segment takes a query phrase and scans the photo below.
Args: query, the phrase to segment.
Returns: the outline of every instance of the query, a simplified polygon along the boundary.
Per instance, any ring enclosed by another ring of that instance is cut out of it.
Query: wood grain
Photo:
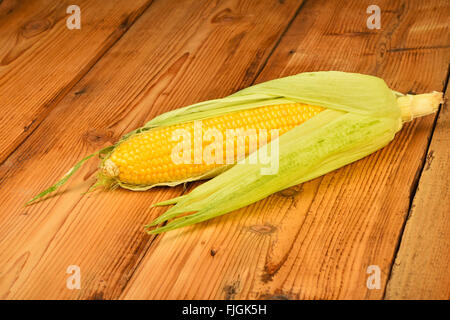
[[[449,92],[447,88],[446,98],[447,102],[441,109],[426,159],[425,165],[412,205],[401,243],[387,288],[385,299],[441,299],[446,300],[450,299],[450,280],[448,276],[450,253],[448,245],[450,241],[450,223],[448,214],[450,210],[450,178],[448,174],[450,166],[450,153],[448,147],[450,143],[450,114],[448,107]]]
[[[121,297],[125,299],[212,299],[378,299],[382,298],[402,228],[408,212],[410,194],[421,166],[433,125],[433,116],[407,124],[388,147],[362,160],[315,180],[279,193],[245,208],[205,223],[164,234],[153,244],[134,274]],[[405,92],[411,91],[420,92],[443,89],[448,60],[447,38],[441,23],[449,19],[446,3],[411,1],[379,1],[383,11],[382,30],[368,30],[365,23],[368,1],[309,1],[301,10],[259,76],[257,82],[306,71],[339,70],[373,74],[384,78],[392,88]],[[378,265],[381,270],[382,289],[370,291],[366,286],[368,265]]]
[[[151,203],[180,194],[183,188],[161,188],[142,193],[119,190],[82,195],[92,183],[97,163],[92,161],[64,188],[67,192],[27,208],[21,206],[32,195],[57,180],[80,158],[115,141],[124,133],[141,125],[157,114],[195,102],[215,97],[224,96],[251,84],[301,3],[296,1],[226,1],[155,1],[126,33],[53,109],[42,123],[12,155],[7,164],[0,167],[0,191],[5,198],[0,214],[0,297],[9,299],[36,298],[106,299],[118,297],[148,249],[160,240],[144,234],[143,225],[163,211],[148,210]],[[66,270],[69,265],[80,265],[82,276],[81,290],[66,289]]]
[[[404,92],[443,90],[449,62],[448,1],[378,1],[382,14],[382,29],[369,31],[366,26],[368,1],[229,1],[169,1],[155,0],[143,13],[127,31],[120,31],[120,39],[105,53],[96,41],[83,43],[98,53],[95,61],[88,57],[78,57],[79,61],[90,61],[90,66],[63,88],[39,119],[40,124],[32,127],[0,168],[0,298],[5,299],[165,299],[169,298],[184,299],[382,299],[390,276],[386,298],[406,297],[405,290],[411,289],[415,297],[441,297],[449,291],[444,261],[448,260],[446,220],[441,211],[434,212],[436,225],[430,225],[424,208],[442,203],[426,189],[433,179],[424,180],[416,193],[434,123],[433,115],[407,124],[389,146],[367,158],[310,182],[285,190],[245,208],[210,221],[157,236],[145,235],[142,226],[163,212],[166,208],[148,209],[150,204],[190,191],[197,183],[184,188],[158,188],[142,193],[119,190],[82,195],[93,183],[98,161],[90,161],[56,196],[23,209],[23,202],[59,178],[80,158],[116,141],[123,134],[141,125],[158,114],[195,102],[224,96],[251,84],[304,71],[339,70],[371,74],[383,77],[393,89]],[[37,68],[36,62],[24,58],[38,54],[41,42],[50,58],[71,46],[65,42],[59,46],[47,44],[45,33],[19,45],[27,50],[9,65],[0,66],[0,77],[11,67]],[[0,10],[0,41],[11,46],[10,27],[37,8],[29,3],[3,0]],[[42,91],[30,93],[29,100],[13,111],[25,118],[34,113],[51,91],[46,86]],[[81,290],[69,290],[66,286],[68,265],[78,265],[81,270]],[[368,265],[378,265],[381,270],[381,290],[369,290],[366,286]],[[445,146],[448,125],[441,119],[435,131],[440,133],[429,149],[437,152]],[[428,284],[420,288],[414,287],[423,276],[414,269],[427,263],[419,257],[434,258],[434,267],[428,266]],[[19,99],[25,82],[2,82],[0,78],[0,92],[8,87],[12,99]],[[447,169],[438,167],[446,153],[437,153],[427,174],[426,165],[422,177]],[[422,222],[432,236],[416,237]],[[403,238],[397,261],[405,261],[391,271],[399,243]],[[96,19],[90,27],[92,35],[102,32]],[[414,209],[405,228],[409,207],[415,193]],[[11,124],[11,132],[16,133],[22,124]],[[47,37],[59,37],[54,26]],[[432,187],[442,190],[445,184],[436,183]],[[50,65],[49,61],[41,61],[40,67]]]
[[[5,0],[0,3],[0,94],[2,111],[0,117],[0,164],[4,161],[10,154],[41,122],[57,103],[128,28],[133,22],[151,2],[151,0],[126,1],[118,0],[103,2],[92,0],[81,0],[76,3],[81,8],[81,30],[69,30],[66,26],[66,8],[73,2],[69,1],[53,1],[49,0],[25,1]]]

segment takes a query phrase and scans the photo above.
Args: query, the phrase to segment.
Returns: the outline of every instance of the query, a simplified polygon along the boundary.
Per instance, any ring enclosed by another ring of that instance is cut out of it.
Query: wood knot
[[[85,87],[79,90],[74,93],[75,96],[79,96],[85,94],[87,92],[87,88]]]
[[[106,130],[102,129],[91,129],[83,135],[83,140],[89,143],[90,144],[97,146],[101,146],[105,144],[107,142],[112,142],[113,138],[113,132],[111,131]]]
[[[292,297],[288,296],[290,295],[282,294],[272,294],[274,295],[269,294],[265,294],[260,297],[260,299],[265,300],[292,300]]]
[[[296,196],[300,193],[302,189],[301,186],[295,186],[281,191],[278,193],[280,196],[288,198],[292,198]]]
[[[30,38],[34,37],[43,32],[49,29],[50,29],[52,24],[50,20],[46,19],[42,19],[38,20],[33,20],[28,22],[24,25],[22,27],[21,31],[21,35],[25,38]]]
[[[212,23],[226,23],[235,22],[241,20],[243,17],[239,15],[233,14],[232,10],[228,8],[226,8],[215,15],[211,20]]]
[[[260,234],[270,234],[274,232],[275,232],[276,228],[277,227],[267,224],[263,225],[254,225],[250,227],[250,231]]]
[[[20,5],[19,1],[15,0],[5,1],[1,0],[3,1],[0,1],[0,16],[9,15],[15,11]]]
[[[266,300],[298,300],[299,298],[299,293],[295,293],[290,290],[286,292],[286,291],[278,289],[276,289],[272,292],[268,292],[262,293],[259,297],[259,299]]]
[[[431,167],[431,165],[435,157],[434,155],[434,151],[432,150],[430,150],[430,151],[426,158],[426,162],[425,171],[429,170]]]
[[[225,291],[225,300],[230,300],[234,299],[239,290],[240,285],[240,281],[238,280],[230,284],[226,285],[223,288],[224,293]]]
[[[31,128],[36,121],[36,119],[33,119],[33,120],[23,127],[23,131],[26,132]]]
[[[121,29],[126,29],[131,25],[132,21],[133,21],[132,16],[126,16],[122,21],[119,26],[118,28]]]
[[[89,300],[104,300],[104,293],[102,292],[95,292],[92,296],[87,299]]]

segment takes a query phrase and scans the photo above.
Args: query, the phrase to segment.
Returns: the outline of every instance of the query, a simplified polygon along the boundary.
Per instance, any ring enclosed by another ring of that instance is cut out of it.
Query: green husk
[[[382,79],[366,75],[337,72],[319,72],[303,74],[271,81],[242,90],[239,95],[264,93],[290,100],[324,107],[328,109],[278,138],[279,150],[279,172],[275,175],[261,175],[261,165],[245,163],[238,164],[216,177],[199,186],[190,193],[181,197],[171,199],[157,205],[176,204],[146,227],[151,228],[167,220],[174,219],[166,225],[149,231],[151,235],[194,224],[219,216],[248,205],[286,188],[315,178],[360,159],[387,145],[393,138],[402,125],[402,112],[404,108],[408,109],[409,105],[405,104],[401,109],[396,100],[401,94],[391,91]]]

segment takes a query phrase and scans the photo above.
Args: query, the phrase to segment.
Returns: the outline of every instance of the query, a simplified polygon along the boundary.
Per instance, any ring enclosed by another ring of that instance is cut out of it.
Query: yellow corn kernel
[[[179,181],[202,175],[217,167],[222,166],[226,163],[226,144],[234,145],[234,161],[237,161],[238,151],[237,136],[228,136],[226,130],[232,129],[237,130],[255,130],[258,147],[266,141],[260,141],[259,130],[263,129],[267,130],[267,143],[271,141],[270,130],[278,128],[278,136],[310,119],[324,109],[320,107],[297,103],[262,107],[239,111],[216,117],[202,120],[201,125],[201,136],[210,129],[216,129],[223,136],[223,158],[221,163],[206,163],[204,158],[200,163],[195,163],[195,153],[203,155],[204,148],[213,142],[203,139],[202,143],[194,140],[194,122],[191,122],[153,129],[133,136],[127,140],[123,141],[113,152],[105,164],[107,174],[116,178],[123,183],[138,185],[148,185],[166,182]],[[179,144],[180,140],[172,139],[174,131],[178,129],[182,129],[189,133],[191,142],[190,163],[175,164],[172,158],[172,153],[175,147]],[[250,153],[249,137],[245,141],[245,157]]]

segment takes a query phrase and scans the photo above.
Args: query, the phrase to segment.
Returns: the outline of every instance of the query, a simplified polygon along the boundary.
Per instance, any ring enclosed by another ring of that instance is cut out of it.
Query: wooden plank
[[[450,143],[449,133],[450,121],[448,106],[449,93],[447,88],[446,97],[447,103],[441,108],[424,167],[412,205],[400,246],[386,291],[385,299],[439,299],[446,300],[450,299],[450,281],[448,274],[450,255],[449,245],[450,241],[450,223],[448,215],[450,208],[450,177],[448,173],[450,166],[450,153],[448,147]]]
[[[81,12],[81,29],[69,30],[66,26],[66,20],[69,16],[65,9],[73,3],[67,0],[61,1],[42,0],[34,1],[21,1],[5,0],[0,3],[0,92],[2,111],[0,118],[0,164],[4,161],[10,154],[41,122],[56,104],[128,28],[151,2],[151,0],[126,1],[118,0],[103,2],[92,0],[81,0],[77,2]]]
[[[218,3],[210,1],[187,0],[185,1],[155,1],[120,40],[64,98],[35,131],[10,158],[14,166],[0,166],[0,191],[4,198],[0,212],[0,296],[4,298],[70,298],[97,299],[118,297],[148,248],[158,240],[145,234],[142,226],[163,211],[148,211],[150,203],[180,194],[182,188],[162,188],[143,193],[120,190],[83,196],[81,192],[86,191],[93,182],[92,176],[98,161],[91,161],[65,188],[68,192],[27,208],[22,208],[22,204],[34,194],[59,178],[80,158],[116,140],[124,133],[141,125],[159,113],[209,98],[223,96],[251,84],[284,30],[300,5],[299,1],[225,1]],[[69,290],[66,286],[66,269],[70,264],[81,267],[81,290]]]
[[[121,298],[128,299],[244,299],[378,299],[382,298],[398,239],[407,213],[411,188],[425,152],[434,120],[432,116],[407,124],[388,147],[362,160],[308,183],[283,191],[255,204],[208,222],[163,234],[152,246],[129,282]],[[306,71],[339,70],[373,74],[384,78],[392,88],[404,92],[411,91],[422,92],[442,89],[447,69],[448,55],[446,37],[441,22],[447,20],[449,11],[445,4],[436,2],[404,1],[378,1],[382,11],[382,30],[370,30],[366,29],[367,9],[371,1],[310,1],[305,4],[258,78],[257,82]],[[366,272],[368,265],[378,265],[381,270],[381,289],[369,290],[366,285],[368,276]]]

